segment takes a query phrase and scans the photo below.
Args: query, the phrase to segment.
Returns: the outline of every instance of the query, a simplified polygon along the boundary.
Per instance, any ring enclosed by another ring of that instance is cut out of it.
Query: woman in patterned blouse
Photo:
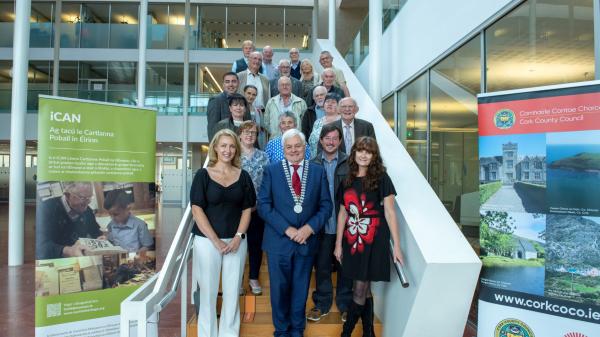
[[[258,130],[258,125],[252,121],[245,121],[239,126],[238,133],[241,142],[242,164],[242,168],[249,173],[255,189],[257,194],[262,181],[264,167],[270,163],[267,154],[254,146],[256,142]],[[261,248],[264,229],[264,222],[257,213],[255,207],[252,208],[251,219],[248,231],[248,251],[250,268],[249,275],[249,282],[252,293],[259,296],[262,292],[262,289],[258,279],[263,253]]]

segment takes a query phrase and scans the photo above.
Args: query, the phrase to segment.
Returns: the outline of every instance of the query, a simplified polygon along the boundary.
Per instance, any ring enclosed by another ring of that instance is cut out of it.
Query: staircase
[[[240,336],[249,337],[263,337],[272,336],[274,329],[272,324],[271,313],[272,312],[270,298],[269,277],[265,254],[262,264],[259,276],[259,280],[263,288],[263,294],[258,296],[252,295],[248,285],[248,278],[249,266],[247,262],[246,264],[243,283],[246,295],[240,296],[241,325],[240,332]],[[306,329],[304,335],[307,337],[333,337],[340,336],[342,329],[341,312],[336,308],[335,299],[329,314],[321,318],[320,322],[315,322],[307,321]],[[197,320],[194,312],[187,321],[187,337],[193,337],[197,336]],[[315,288],[314,270],[310,285],[309,294],[306,306],[307,311],[313,307],[313,303],[311,295]],[[377,318],[374,326],[376,336],[382,336],[383,326]],[[351,336],[358,337],[362,336],[362,326],[360,320]],[[332,274],[333,284],[336,284],[337,272]],[[218,301],[217,314],[220,313],[220,298]]]

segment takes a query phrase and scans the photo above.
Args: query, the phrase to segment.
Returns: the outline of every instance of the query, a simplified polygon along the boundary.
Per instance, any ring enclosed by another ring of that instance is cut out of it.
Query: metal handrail
[[[408,288],[409,286],[410,285],[404,269],[402,265],[394,260],[393,250],[394,248],[394,244],[392,240],[390,240],[390,253],[394,267],[398,276],[400,281],[403,288]]]

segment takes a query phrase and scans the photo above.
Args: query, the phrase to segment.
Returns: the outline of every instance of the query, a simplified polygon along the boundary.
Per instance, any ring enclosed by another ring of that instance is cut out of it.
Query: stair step
[[[254,296],[255,298],[256,307],[255,311],[258,313],[265,312],[272,312],[271,303],[270,292],[270,288],[263,288],[263,292],[262,295]],[[307,302],[306,307],[308,311],[314,306],[314,302],[312,300],[312,295],[314,288],[309,289]],[[334,300],[331,307],[330,312],[339,312]],[[247,290],[247,297],[252,296],[249,290]],[[241,299],[239,303],[243,303]]]
[[[308,322],[303,336],[310,337],[325,337],[340,336],[343,324],[341,320],[341,314],[332,312],[325,316],[318,322]],[[271,313],[256,313],[253,322],[242,322],[240,330],[240,336],[249,337],[259,337],[272,336],[274,329],[272,323]],[[197,336],[197,322],[195,314],[188,320],[187,327],[187,336]],[[362,326],[360,320],[353,332],[352,337],[362,337]],[[381,336],[383,327],[380,321],[377,318],[374,325],[376,335]]]
[[[268,269],[265,265],[260,271],[258,279],[263,289],[270,287],[270,283]],[[249,289],[248,273],[248,268],[246,268],[244,272],[244,276],[242,284],[244,288]],[[311,278],[310,285],[311,289],[316,287],[316,283],[314,273],[314,269],[311,273]],[[337,283],[337,272],[332,272],[332,281],[334,285]]]

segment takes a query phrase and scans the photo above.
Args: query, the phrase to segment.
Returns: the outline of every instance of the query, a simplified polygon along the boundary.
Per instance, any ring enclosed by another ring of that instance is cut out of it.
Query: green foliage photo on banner
[[[120,302],[155,274],[156,262],[154,233],[156,229],[156,201],[155,188],[156,110],[100,102],[40,95],[38,122],[38,162],[36,206],[35,328],[37,336],[119,336],[119,322]]]

